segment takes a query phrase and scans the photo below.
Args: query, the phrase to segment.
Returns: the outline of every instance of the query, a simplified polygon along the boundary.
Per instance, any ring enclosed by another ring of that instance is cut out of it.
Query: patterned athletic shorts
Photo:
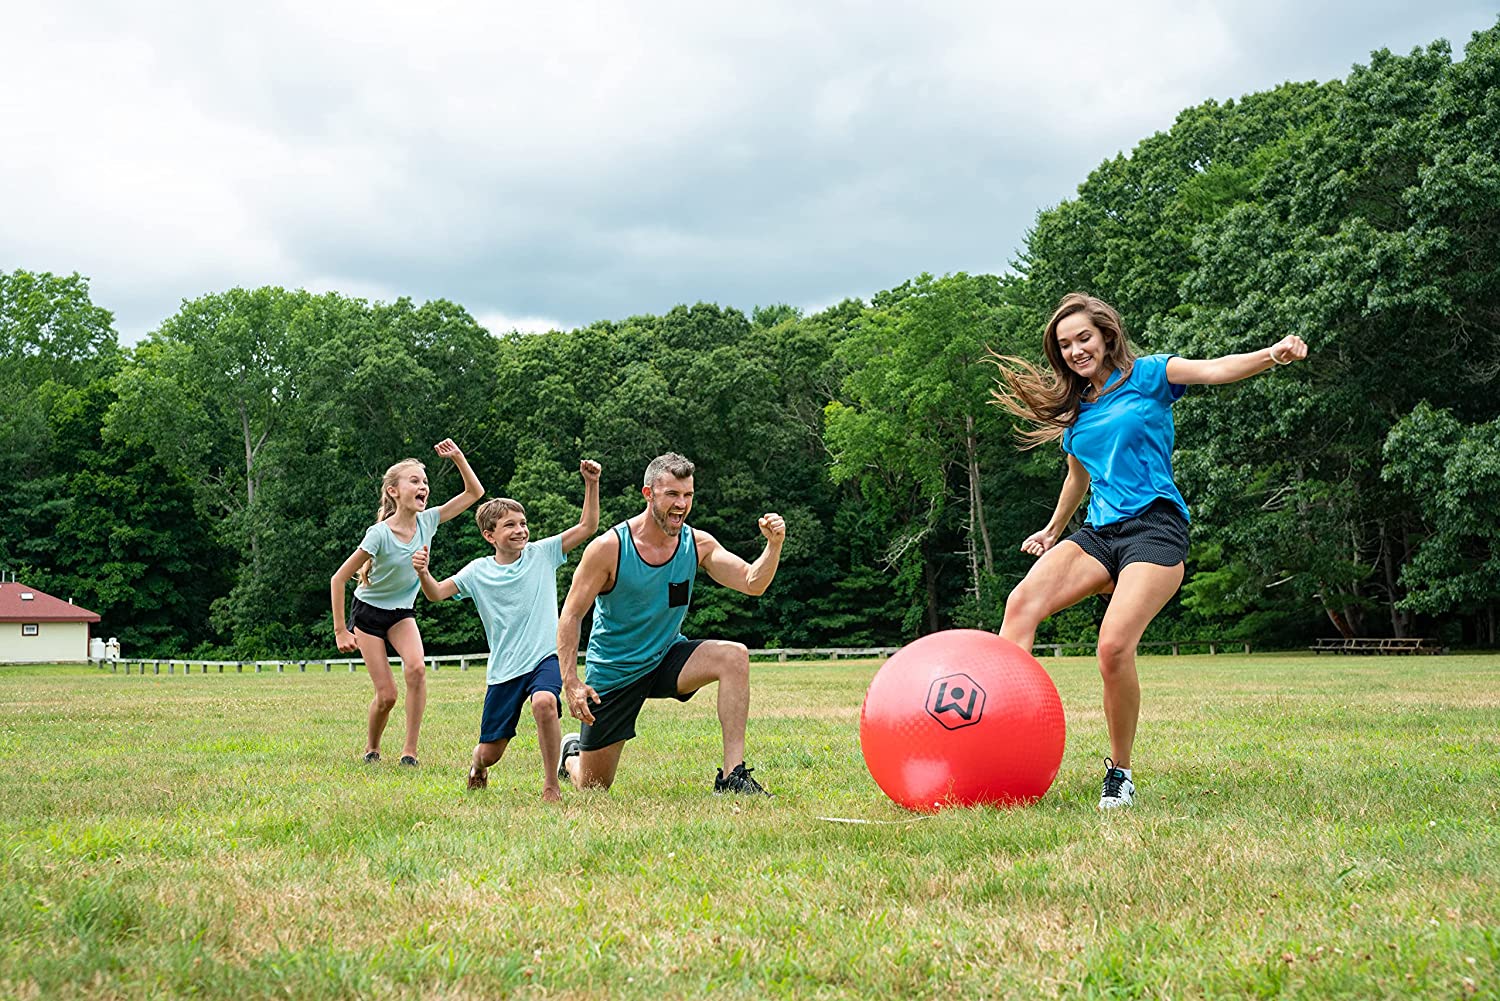
[[[1179,509],[1170,501],[1163,499],[1154,502],[1140,515],[1097,528],[1087,524],[1067,538],[1103,565],[1116,582],[1121,569],[1131,563],[1142,562],[1169,567],[1185,561],[1188,551],[1189,525]]]

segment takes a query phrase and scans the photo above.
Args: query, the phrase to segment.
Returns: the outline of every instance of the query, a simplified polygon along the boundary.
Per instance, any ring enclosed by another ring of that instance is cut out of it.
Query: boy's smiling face
[[[509,561],[519,556],[529,540],[529,528],[525,513],[514,511],[505,511],[493,528],[483,533],[483,537],[495,547],[496,555]]]

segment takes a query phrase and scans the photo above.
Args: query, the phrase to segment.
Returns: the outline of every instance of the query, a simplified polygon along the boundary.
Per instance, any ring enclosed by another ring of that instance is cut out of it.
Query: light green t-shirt
[[[515,562],[501,565],[491,556],[473,560],[454,576],[458,597],[472,600],[484,627],[490,651],[487,672],[487,684],[497,684],[529,673],[543,658],[556,653],[558,614],[556,571],[565,561],[560,535],[529,543]]]
[[[372,556],[367,575],[367,583],[356,588],[354,596],[368,604],[385,609],[403,609],[413,607],[420,583],[411,561],[417,549],[430,544],[441,518],[440,508],[430,508],[416,515],[416,530],[410,543],[402,543],[391,531],[387,521],[379,522],[368,529],[358,547]]]

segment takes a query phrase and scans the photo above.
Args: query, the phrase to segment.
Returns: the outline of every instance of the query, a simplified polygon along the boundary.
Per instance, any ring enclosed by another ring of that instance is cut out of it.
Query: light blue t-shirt
[[[388,521],[379,522],[369,528],[358,547],[372,556],[367,573],[367,583],[356,588],[355,596],[368,604],[385,609],[403,609],[413,607],[420,583],[411,561],[417,550],[430,543],[441,520],[440,508],[430,508],[416,515],[416,530],[410,543],[402,543],[390,530]]]
[[[587,684],[601,694],[636,680],[656,667],[675,643],[686,640],[680,630],[690,602],[698,561],[693,530],[684,523],[674,555],[661,565],[650,564],[637,552],[627,521],[613,527],[619,543],[618,564],[614,586],[596,598],[592,630],[587,649]]]
[[[558,608],[556,571],[566,560],[559,535],[526,545],[517,561],[500,565],[492,555],[473,560],[454,576],[458,597],[472,600],[483,624],[489,647],[487,683],[493,685],[527,674],[544,658],[557,652]]]
[[[1167,499],[1188,519],[1188,508],[1172,477],[1172,457],[1175,435],[1171,407],[1187,388],[1169,383],[1165,370],[1171,355],[1162,354],[1137,358],[1122,384],[1119,370],[1114,371],[1106,385],[1106,392],[1091,402],[1082,402],[1078,418],[1064,433],[1061,447],[1083,465],[1091,480],[1088,522],[1096,528],[1139,515],[1158,499]]]

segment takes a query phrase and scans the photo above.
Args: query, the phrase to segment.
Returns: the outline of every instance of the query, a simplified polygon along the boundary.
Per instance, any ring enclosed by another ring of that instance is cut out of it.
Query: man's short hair
[[[694,475],[695,464],[683,456],[674,452],[670,452],[654,458],[646,468],[643,480],[643,486],[652,487],[657,480],[666,474],[682,480]]]
[[[494,498],[482,504],[477,510],[475,516],[479,530],[483,533],[492,531],[505,514],[512,511],[525,515],[524,506],[518,501],[508,498]]]

